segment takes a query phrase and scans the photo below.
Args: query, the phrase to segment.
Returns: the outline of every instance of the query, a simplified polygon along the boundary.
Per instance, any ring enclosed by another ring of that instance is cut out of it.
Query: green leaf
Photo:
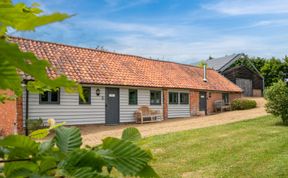
[[[135,142],[140,140],[141,138],[141,134],[137,128],[129,127],[131,128],[126,128],[122,133],[122,137],[120,137],[124,140]]]
[[[51,149],[54,145],[55,143],[54,139],[51,139],[51,140],[43,142],[39,145],[39,152],[38,153],[39,155],[51,150]]]
[[[57,161],[54,157],[48,156],[44,157],[41,160],[41,162],[39,166],[39,173],[42,174],[47,174],[47,172],[57,168]]]
[[[18,135],[10,135],[12,136],[8,136],[1,140],[0,141],[0,146],[1,146],[11,151],[10,156],[12,155],[16,156],[25,157],[36,154],[38,151],[38,149],[39,143],[37,143],[33,140],[26,136]]]
[[[16,68],[6,60],[2,53],[2,49],[1,46],[0,47],[0,59],[1,57],[0,64],[0,79],[1,77],[0,84],[0,89],[5,89],[3,90],[10,89],[12,90],[18,95],[22,94],[21,80]],[[0,40],[0,45],[1,45],[1,41],[3,41],[4,40]]]
[[[56,144],[62,152],[69,152],[79,148],[82,144],[82,141],[80,129],[75,127],[70,127],[68,128],[64,127],[60,127],[56,129]]]
[[[74,170],[75,168],[88,167],[92,168],[93,170],[98,172],[102,172],[102,169],[105,164],[102,157],[100,156],[95,152],[91,150],[79,149],[80,150],[75,150],[72,152],[70,152],[66,159],[63,160],[60,165],[61,167],[62,168],[68,171],[70,170]]]
[[[26,31],[31,31],[36,29],[34,28],[41,26],[59,21],[61,21],[71,16],[68,16],[70,15],[60,13],[56,13],[48,15],[38,15],[44,11],[40,10],[34,3],[31,8],[27,6],[23,3],[18,3],[14,5],[11,1],[3,2],[1,0],[0,5],[0,10],[1,18],[0,20],[1,26],[6,27],[11,27],[15,29],[15,30]],[[4,35],[2,34],[4,33],[0,34],[0,35]]]
[[[20,176],[20,175],[24,177],[28,177],[36,171],[38,167],[37,164],[31,162],[25,161],[20,161],[22,162],[17,162],[5,163],[4,168],[4,173],[6,177],[16,177]]]
[[[49,132],[49,129],[38,129],[40,130],[33,131],[29,136],[30,138],[35,139],[42,139],[48,136]]]
[[[0,158],[4,158],[5,156],[5,155],[9,153],[9,150],[1,146],[0,147]]]
[[[147,165],[145,168],[140,171],[137,175],[138,176],[142,178],[160,178],[160,177],[151,166]]]
[[[147,153],[147,152],[136,145],[129,141],[108,137],[103,140],[103,149],[109,151],[104,154],[103,153],[103,157],[106,162],[112,166],[113,166],[118,170],[125,176],[127,175],[132,176],[134,176],[147,166],[148,162],[152,159],[151,155]]]
[[[84,167],[76,169],[69,175],[69,177],[74,178],[107,178],[107,176],[104,176],[95,171],[89,167]]]
[[[53,126],[50,126],[49,129],[50,130],[56,129],[64,125],[66,123],[64,122],[57,124]]]

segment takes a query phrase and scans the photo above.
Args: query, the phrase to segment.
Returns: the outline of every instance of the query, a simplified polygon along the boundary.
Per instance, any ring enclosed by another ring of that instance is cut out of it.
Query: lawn
[[[272,116],[258,117],[254,120],[244,121],[226,125],[173,133],[150,137],[143,140],[144,146],[151,148],[156,159],[152,165],[162,177],[168,178],[181,177],[288,177],[288,127],[282,126],[279,119]]]

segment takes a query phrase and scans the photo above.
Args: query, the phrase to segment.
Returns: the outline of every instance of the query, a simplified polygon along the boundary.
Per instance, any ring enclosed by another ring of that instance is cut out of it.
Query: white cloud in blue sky
[[[288,53],[287,27],[288,25],[288,1],[284,0],[195,0],[99,0],[52,0],[48,1],[42,0],[34,0],[40,3],[45,10],[49,12],[59,11],[77,15],[65,21],[39,28],[33,33],[11,33],[16,35],[40,40],[51,41],[93,48],[100,46],[112,51],[168,60],[186,63],[192,63],[201,59],[205,59],[211,56],[217,57],[235,53],[243,52],[252,56],[271,57],[271,56],[282,57]],[[29,0],[22,1],[30,3],[35,1]]]

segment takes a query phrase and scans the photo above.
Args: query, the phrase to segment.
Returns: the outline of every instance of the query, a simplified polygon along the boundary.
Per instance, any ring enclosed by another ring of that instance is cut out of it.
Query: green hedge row
[[[231,106],[232,110],[242,110],[255,108],[257,104],[256,105],[256,101],[247,99],[237,99],[233,101],[232,100]]]

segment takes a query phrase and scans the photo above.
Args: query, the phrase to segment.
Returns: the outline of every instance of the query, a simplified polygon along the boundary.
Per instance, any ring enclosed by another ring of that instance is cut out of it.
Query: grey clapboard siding
[[[39,104],[39,95],[31,93],[29,95],[29,119],[35,119],[42,118],[46,122],[48,118],[54,118],[58,122],[66,122],[67,125],[94,124],[105,124],[105,88],[101,87],[93,86],[91,89],[91,105],[79,105],[79,98],[78,93],[67,93],[61,88],[60,100],[60,104]],[[161,105],[150,105],[150,90],[160,90],[158,89],[148,89],[138,88],[138,105],[129,105],[128,101],[129,95],[128,90],[130,89],[121,87],[120,90],[120,123],[131,122],[135,122],[133,115],[136,110],[141,106],[146,105],[150,107],[151,109],[160,110],[163,112],[163,92],[161,89]],[[183,117],[190,117],[190,112],[189,105],[182,105],[180,104],[176,105],[172,105],[168,104],[168,118]],[[24,119],[25,117],[25,104],[26,100],[24,91],[23,98],[23,103]],[[96,96],[96,88],[100,88],[100,96]],[[190,92],[183,90],[168,90],[175,92]]]
[[[168,114],[168,118],[187,117],[190,117],[190,105],[188,104],[180,104],[180,97],[179,93],[181,92],[190,94],[188,90],[168,90],[168,92],[169,92],[178,92],[178,97],[179,103],[177,104],[170,104],[168,103]],[[169,93],[168,94],[168,96],[169,98]],[[168,97],[168,100],[169,103],[169,99]]]
[[[129,94],[128,92],[129,88],[120,88],[120,122],[135,122],[135,120],[133,116],[134,112],[140,107],[144,105],[146,105],[150,107],[152,109],[159,110],[163,111],[163,95],[162,90],[156,89],[137,89],[138,93],[138,105],[129,105]],[[161,91],[161,105],[150,105],[150,90],[157,90]]]
[[[105,88],[101,87],[93,86],[91,89],[91,104],[79,105],[79,97],[78,93],[67,93],[61,88],[60,95],[60,104],[39,104],[39,94],[35,94],[31,93],[29,95],[29,119],[35,119],[42,118],[46,122],[48,118],[54,118],[58,122],[66,122],[67,125],[93,124],[105,123]],[[24,91],[23,98],[23,103],[24,119],[25,117],[25,110],[26,104],[25,93]],[[100,88],[100,96],[96,96],[96,88]]]

